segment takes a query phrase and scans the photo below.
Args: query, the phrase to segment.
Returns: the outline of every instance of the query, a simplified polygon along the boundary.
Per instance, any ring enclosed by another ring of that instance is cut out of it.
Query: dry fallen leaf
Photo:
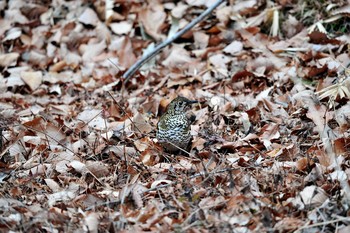
[[[5,54],[0,54],[0,66],[2,67],[6,67],[15,65],[15,63],[16,63],[19,56],[19,53],[9,53]]]
[[[27,72],[21,72],[21,77],[24,82],[32,89],[30,90],[35,90],[39,87],[42,82],[43,78],[42,72],[38,71],[34,72],[25,71]]]
[[[80,22],[86,25],[89,25],[96,26],[99,20],[97,14],[90,8],[86,8],[82,14],[80,15],[78,19],[79,21]]]
[[[113,32],[117,34],[118,35],[128,34],[131,30],[133,25],[131,25],[133,24],[125,21],[118,23],[111,23],[110,26]]]
[[[161,27],[165,20],[166,16],[164,9],[162,5],[157,3],[158,2],[152,2],[154,3],[150,5],[149,4],[147,8],[143,9],[139,12],[139,18],[146,32],[155,39],[158,40],[164,39],[164,36],[160,34],[160,31]]]

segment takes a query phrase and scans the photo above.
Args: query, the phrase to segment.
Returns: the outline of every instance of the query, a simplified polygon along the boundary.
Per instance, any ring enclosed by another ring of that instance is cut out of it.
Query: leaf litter
[[[98,1],[88,4],[83,1],[64,1],[24,4],[18,0],[0,2],[1,19],[0,90],[0,190],[1,230],[16,232],[41,230],[51,232],[67,231],[112,232],[118,231],[235,232],[349,232],[349,148],[349,28],[345,21],[348,17],[349,3],[345,1],[306,2],[302,1],[247,1],[225,2],[208,17],[167,47],[126,83],[122,78],[123,72],[157,44],[190,22],[215,1]],[[167,104],[178,95],[199,101],[191,111],[196,117],[190,131],[194,139],[189,154],[175,155],[164,152],[155,138],[156,125]]]

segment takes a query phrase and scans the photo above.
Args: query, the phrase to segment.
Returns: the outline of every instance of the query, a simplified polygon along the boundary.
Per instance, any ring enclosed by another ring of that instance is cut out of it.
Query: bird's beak
[[[199,102],[198,101],[194,100],[190,100],[186,103],[190,104],[194,104]]]

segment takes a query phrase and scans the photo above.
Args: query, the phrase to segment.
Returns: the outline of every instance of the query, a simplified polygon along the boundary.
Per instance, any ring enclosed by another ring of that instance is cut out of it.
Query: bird
[[[195,119],[194,115],[188,116],[187,112],[190,108],[192,104],[199,102],[197,101],[193,101],[181,96],[179,96],[171,101],[167,107],[165,112],[160,118],[157,125],[156,137],[158,141],[167,152],[173,153],[184,150],[188,151],[191,139],[190,128]]]

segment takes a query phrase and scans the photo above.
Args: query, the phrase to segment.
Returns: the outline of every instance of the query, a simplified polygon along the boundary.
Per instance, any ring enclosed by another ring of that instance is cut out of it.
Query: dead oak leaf
[[[147,6],[149,7],[142,9],[139,13],[139,18],[146,31],[148,35],[152,36],[155,39],[159,41],[164,39],[164,37],[161,33],[161,29],[163,25],[166,18],[166,14],[164,11],[163,5],[153,2],[154,3]]]
[[[120,49],[117,50],[119,64],[117,65],[123,66],[121,67],[126,68],[132,66],[136,61],[136,57],[134,54],[134,49],[133,49],[131,41],[129,37],[124,37],[120,39]]]

